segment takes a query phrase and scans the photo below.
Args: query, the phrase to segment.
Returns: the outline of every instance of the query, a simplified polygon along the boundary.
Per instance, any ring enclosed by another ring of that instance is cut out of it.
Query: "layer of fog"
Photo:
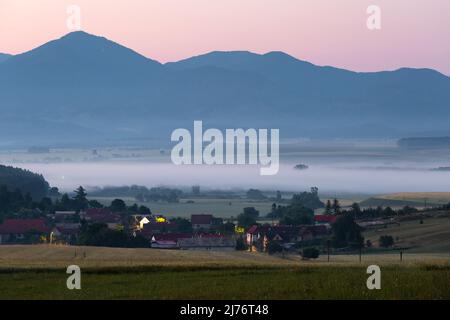
[[[260,176],[259,166],[222,166],[190,165],[176,166],[170,163],[115,162],[91,163],[82,162],[78,163],[58,163],[54,164],[30,163],[17,165],[23,168],[42,174],[50,183],[64,191],[72,191],[75,187],[82,185],[87,187],[101,186],[143,185],[148,187],[159,186],[186,186],[199,185],[206,188],[227,189],[238,188],[242,189],[257,188],[264,190],[274,190],[297,191],[306,190],[313,186],[317,186],[322,192],[338,192],[371,193],[375,194],[397,192],[431,192],[450,191],[450,172],[434,172],[426,169],[409,166],[399,170],[385,168],[367,167],[367,164],[330,165],[320,164],[312,165],[306,170],[295,170],[291,164],[281,166],[278,174],[273,176]]]

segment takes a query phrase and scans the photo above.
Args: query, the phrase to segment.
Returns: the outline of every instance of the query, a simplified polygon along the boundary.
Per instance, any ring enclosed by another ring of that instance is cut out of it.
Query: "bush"
[[[316,259],[318,258],[320,253],[318,249],[314,248],[304,248],[302,252],[302,257],[305,259]]]
[[[240,251],[244,251],[248,249],[248,247],[243,238],[244,237],[239,237],[236,242],[236,250]]]
[[[393,237],[388,235],[383,235],[385,236],[380,236],[379,241],[380,248],[381,247],[387,248],[390,247],[394,245],[394,239]]]
[[[283,250],[283,248],[278,242],[274,241],[270,241],[267,249],[269,254],[273,254],[284,251]]]

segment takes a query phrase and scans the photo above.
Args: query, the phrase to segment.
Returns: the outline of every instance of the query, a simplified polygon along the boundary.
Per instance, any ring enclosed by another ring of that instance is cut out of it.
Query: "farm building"
[[[276,226],[266,225],[260,226],[254,225],[247,230],[246,237],[246,241],[251,251],[259,251],[266,252],[269,242],[274,241],[279,242],[284,248],[289,248],[297,243],[308,242],[325,238],[329,235],[329,230],[326,226],[320,225],[312,226],[314,225],[292,226],[280,225]]]

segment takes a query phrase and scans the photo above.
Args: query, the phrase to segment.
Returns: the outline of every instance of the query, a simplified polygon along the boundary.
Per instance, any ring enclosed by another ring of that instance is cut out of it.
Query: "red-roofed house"
[[[314,218],[315,223],[318,224],[331,224],[335,222],[337,217],[334,215],[315,215]]]
[[[91,209],[87,209],[86,213],[84,214],[84,218],[88,221],[94,223],[101,223],[105,224],[111,229],[117,229],[120,223],[121,223],[121,219],[119,215],[117,214],[112,213],[110,209],[104,208],[89,208]]]
[[[167,233],[163,234],[156,234],[152,236],[151,243],[151,248],[168,249],[177,249],[179,240],[182,239],[192,238],[193,236],[194,235],[190,234],[170,233]]]
[[[235,250],[236,244],[235,238],[217,234],[196,234],[198,235],[179,233],[167,233],[163,234],[157,234],[153,235],[151,243],[151,248],[168,249],[195,250]]]
[[[50,228],[45,225],[45,221],[42,219],[6,219],[0,226],[0,243],[19,243],[24,241],[27,233],[34,233],[47,236],[50,232]]]

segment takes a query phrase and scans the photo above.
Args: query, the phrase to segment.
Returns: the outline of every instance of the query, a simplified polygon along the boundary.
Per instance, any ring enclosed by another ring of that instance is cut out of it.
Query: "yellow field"
[[[425,200],[431,203],[438,203],[445,204],[450,203],[450,192],[406,192],[404,193],[397,193],[378,196],[376,197],[379,198],[393,200],[400,200],[409,201],[424,202]]]
[[[266,254],[246,252],[191,251],[142,249],[104,248],[96,247],[79,247],[47,245],[19,245],[17,246],[0,246],[0,268],[59,268],[74,264],[84,267],[105,267],[166,266],[205,267],[209,266],[228,267],[240,267],[253,266],[268,267],[299,266],[360,265],[358,255],[332,255],[329,263],[325,255],[314,261],[302,261],[298,255],[270,256]],[[403,264],[450,264],[450,254],[437,253],[433,254],[411,254],[405,253]],[[400,262],[397,254],[372,254],[363,256],[362,263],[389,264],[396,264]]]

